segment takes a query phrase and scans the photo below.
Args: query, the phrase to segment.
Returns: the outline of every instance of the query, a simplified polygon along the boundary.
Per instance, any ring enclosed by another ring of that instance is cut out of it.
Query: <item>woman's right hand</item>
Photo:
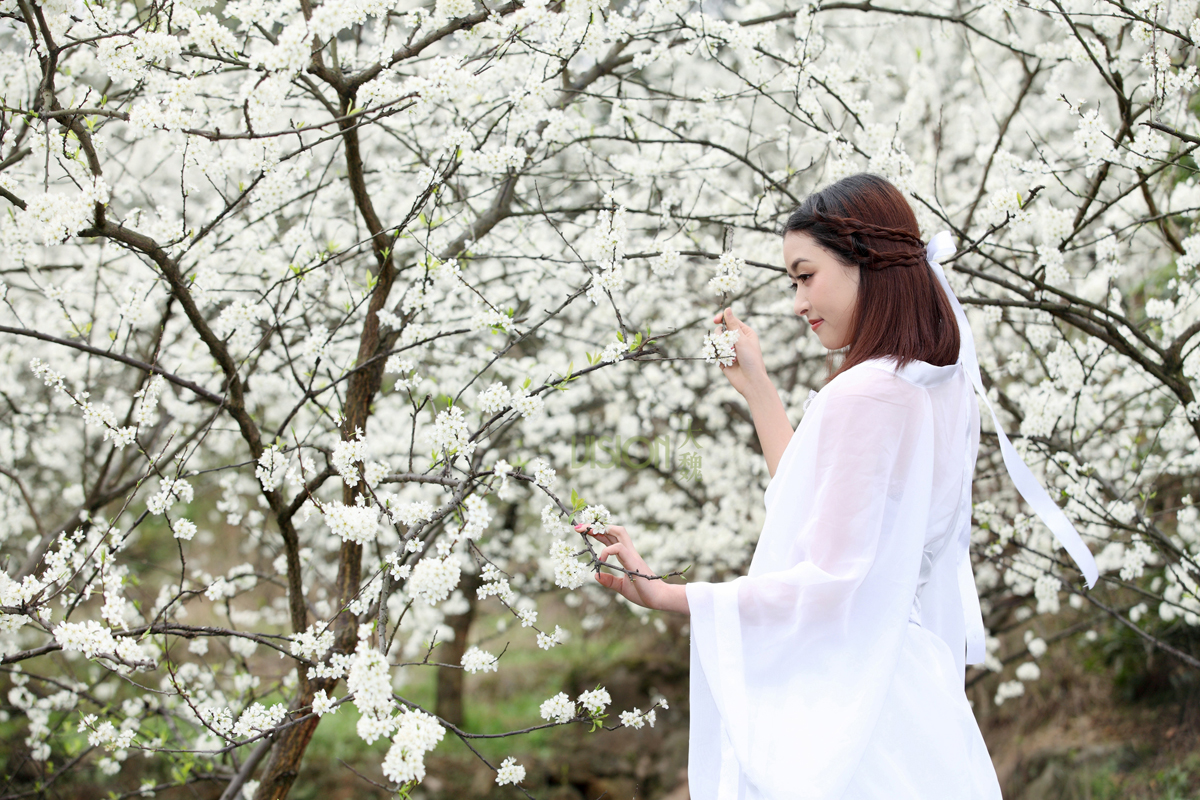
[[[764,381],[769,382],[757,333],[733,314],[732,309],[728,307],[713,317],[713,322],[718,325],[724,320],[727,329],[739,331],[739,337],[734,346],[736,359],[732,365],[720,367],[723,374],[740,394],[747,396],[752,387]],[[717,328],[715,332],[720,333],[721,329]]]

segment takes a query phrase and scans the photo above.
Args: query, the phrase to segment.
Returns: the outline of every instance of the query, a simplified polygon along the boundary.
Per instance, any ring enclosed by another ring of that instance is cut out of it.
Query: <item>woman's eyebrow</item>
[[[809,263],[809,260],[802,257],[798,257],[791,262],[791,263],[785,270],[790,274],[791,270],[796,268],[798,264],[802,262]]]

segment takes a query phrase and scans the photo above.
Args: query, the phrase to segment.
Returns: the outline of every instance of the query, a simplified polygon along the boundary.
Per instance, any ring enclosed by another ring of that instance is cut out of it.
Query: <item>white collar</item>
[[[925,361],[915,360],[908,362],[904,367],[897,367],[897,361],[892,357],[885,356],[866,360],[860,364],[892,372],[912,384],[928,388],[942,383],[950,379],[962,365],[961,361],[946,366],[937,366]]]

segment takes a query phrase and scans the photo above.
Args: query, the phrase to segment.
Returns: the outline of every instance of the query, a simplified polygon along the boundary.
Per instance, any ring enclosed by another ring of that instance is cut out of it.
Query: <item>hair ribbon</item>
[[[950,233],[945,229],[932,237],[926,248],[928,262],[949,300],[957,321],[960,337],[959,361],[964,367],[977,393],[983,400],[991,415],[1006,469],[1021,496],[1071,556],[1086,578],[1088,589],[1092,588],[1098,578],[1098,568],[1091,552],[1065,514],[1053,501],[1010,442],[1001,425],[994,408],[983,386],[972,332],[963,308],[950,286],[940,262],[957,251]],[[974,576],[969,560],[969,535],[960,543],[959,562],[959,580],[967,626],[967,663],[978,664],[984,660],[985,646],[983,626]]]

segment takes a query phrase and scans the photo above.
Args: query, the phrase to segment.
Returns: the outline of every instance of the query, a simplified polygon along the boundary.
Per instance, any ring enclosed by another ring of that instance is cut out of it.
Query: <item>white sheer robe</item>
[[[964,364],[939,367],[916,361],[898,370],[892,360],[875,359],[846,370],[816,394],[788,444],[765,494],[766,518],[748,575],[726,583],[690,583],[686,588],[691,614],[691,712],[689,786],[694,800],[822,799],[998,800],[1000,793],[995,771],[963,689],[968,620],[979,611],[968,554],[972,480],[979,440],[979,410]]]

